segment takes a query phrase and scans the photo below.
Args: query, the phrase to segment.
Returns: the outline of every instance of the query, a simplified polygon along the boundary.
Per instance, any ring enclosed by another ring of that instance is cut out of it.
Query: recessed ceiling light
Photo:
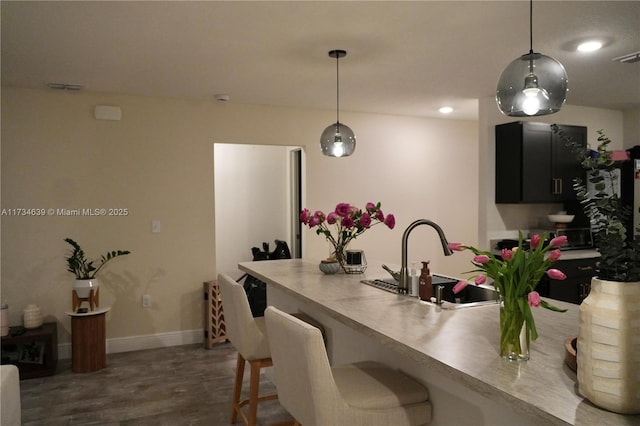
[[[579,46],[578,44],[577,50],[581,52],[592,52],[597,50],[601,48],[603,44],[599,41],[591,40],[593,41],[588,41],[580,44]]]
[[[452,112],[453,110],[453,108],[452,107],[444,106],[439,109],[439,112],[443,114],[448,114]]]

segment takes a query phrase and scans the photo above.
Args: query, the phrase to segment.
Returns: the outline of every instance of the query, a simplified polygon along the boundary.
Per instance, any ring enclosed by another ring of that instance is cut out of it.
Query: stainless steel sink
[[[399,285],[398,281],[394,279],[390,278],[379,278],[381,279],[362,280],[361,283],[365,284],[387,291],[394,293],[399,293],[398,289]],[[454,278],[436,274],[432,274],[432,286],[441,285],[447,288],[452,288],[456,284],[458,280]]]
[[[446,301],[439,305],[432,302],[424,302],[431,305],[438,306],[442,309],[447,310],[455,310],[471,308],[477,307],[497,305],[498,301],[482,301],[466,303],[451,303]]]
[[[439,285],[443,287],[443,303],[437,304],[430,302],[424,302],[449,310],[491,305],[497,304],[499,300],[497,291],[491,286],[487,285],[482,285],[478,286],[470,284],[458,294],[454,294],[452,290],[457,281],[457,279],[433,274],[433,286]],[[361,282],[368,285],[387,291],[394,293],[398,293],[398,282],[389,278],[384,279],[362,280]]]
[[[497,304],[499,301],[498,293],[492,286],[486,285],[477,286],[473,284],[470,284],[457,294],[453,293],[452,288],[445,288],[443,295],[444,302],[439,306],[443,309],[463,309],[482,306],[493,305]]]
[[[379,278],[381,279],[361,280],[361,283],[383,290],[393,293],[398,293],[398,282],[393,279],[387,278]]]
[[[444,292],[443,303],[438,305],[441,309],[450,310],[464,309],[468,308],[493,305],[497,304],[499,301],[498,294],[492,286],[485,285],[481,286],[477,286],[473,284],[470,284],[458,294],[453,294],[452,290]],[[428,303],[435,305],[435,303],[429,302]]]
[[[477,286],[473,284],[468,284],[460,293],[453,295],[453,298],[445,297],[443,298],[450,302],[463,304],[488,301],[498,302],[499,299],[497,291],[491,286],[485,285]]]

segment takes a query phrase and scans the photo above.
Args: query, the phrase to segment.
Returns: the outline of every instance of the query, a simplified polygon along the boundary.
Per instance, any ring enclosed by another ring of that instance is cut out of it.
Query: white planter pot
[[[90,290],[93,289],[95,294],[98,290],[100,284],[98,279],[94,278],[95,279],[81,280],[76,280],[73,287],[77,294],[81,298],[88,298],[90,294]]]
[[[89,305],[89,309],[92,311],[99,305],[99,287],[100,285],[99,280],[94,278],[95,279],[81,280],[76,280],[73,287],[72,298],[72,308],[74,312],[79,308],[83,301],[87,301]],[[93,290],[93,294],[91,294],[91,290]]]
[[[640,341],[640,282],[617,282],[601,280],[594,277],[591,282],[591,293],[581,304],[579,312],[579,334],[577,342],[577,375],[580,393],[596,406],[615,412],[625,414],[633,414],[640,413]]]

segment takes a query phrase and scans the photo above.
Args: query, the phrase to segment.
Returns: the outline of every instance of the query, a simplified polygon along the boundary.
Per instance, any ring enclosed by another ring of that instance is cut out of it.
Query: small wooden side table
[[[84,373],[96,371],[106,367],[107,363],[106,356],[106,343],[105,320],[106,314],[111,308],[107,307],[84,313],[67,312],[67,315],[71,316],[72,336],[72,371],[78,373]]]
[[[0,352],[2,364],[14,364],[18,366],[20,374],[20,380],[52,375],[55,373],[58,359],[57,330],[57,322],[48,322],[35,329],[29,329],[18,332],[23,327],[10,327],[10,334],[6,336],[1,337],[1,347]]]

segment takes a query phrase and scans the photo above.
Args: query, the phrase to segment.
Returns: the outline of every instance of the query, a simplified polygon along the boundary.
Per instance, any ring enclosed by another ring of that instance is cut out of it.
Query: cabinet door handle
[[[593,270],[593,267],[591,266],[580,266],[576,268],[580,271],[589,271]]]
[[[554,178],[553,181],[553,195],[557,195],[562,194],[562,179],[560,178]]]

